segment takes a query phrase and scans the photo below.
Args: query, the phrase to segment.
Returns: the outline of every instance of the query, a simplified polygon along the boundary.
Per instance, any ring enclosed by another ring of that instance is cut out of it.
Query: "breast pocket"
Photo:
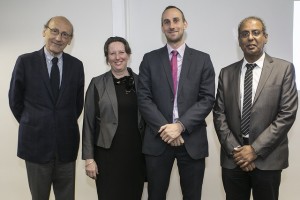
[[[281,99],[281,86],[279,85],[275,85],[271,86],[264,87],[260,94],[258,94],[257,100],[258,104],[261,108],[262,109],[277,110]]]

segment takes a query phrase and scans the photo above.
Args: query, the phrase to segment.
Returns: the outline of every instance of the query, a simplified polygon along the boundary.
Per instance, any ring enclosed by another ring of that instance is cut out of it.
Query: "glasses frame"
[[[46,26],[44,27],[49,29],[51,34],[55,36],[56,36],[60,35],[63,39],[68,40],[66,39],[72,38],[73,35],[63,31],[64,32],[60,32],[60,30],[56,28],[51,28],[48,26]]]
[[[250,35],[250,33],[253,37],[257,37],[261,35],[261,34],[265,34],[266,33],[262,30],[254,30],[250,31],[241,31],[239,34],[241,38],[248,38]]]

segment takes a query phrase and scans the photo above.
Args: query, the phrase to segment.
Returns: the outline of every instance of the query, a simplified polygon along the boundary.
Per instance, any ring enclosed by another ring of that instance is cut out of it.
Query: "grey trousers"
[[[56,160],[53,160],[48,163],[44,164],[35,163],[27,161],[25,161],[27,170],[27,173],[30,191],[32,196],[32,200],[49,200],[50,193],[52,184],[53,185],[53,189],[56,200],[75,200],[75,162],[64,163]]]

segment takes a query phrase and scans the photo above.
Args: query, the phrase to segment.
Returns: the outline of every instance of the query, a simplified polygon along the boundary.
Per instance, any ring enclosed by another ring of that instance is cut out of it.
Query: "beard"
[[[183,33],[182,35],[177,36],[179,37],[173,38],[169,37],[166,35],[167,42],[170,43],[177,43],[181,41],[182,41],[183,37]]]

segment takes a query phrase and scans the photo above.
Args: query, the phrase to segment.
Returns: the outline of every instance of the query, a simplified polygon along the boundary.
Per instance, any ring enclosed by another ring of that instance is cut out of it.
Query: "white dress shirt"
[[[176,91],[177,91],[175,96],[173,108],[173,122],[176,122],[179,117],[177,103],[178,88],[180,75],[182,67],[183,58],[186,45],[185,42],[184,44],[179,47],[180,48],[174,49],[169,45],[167,43],[167,47],[169,55],[169,60],[171,60],[172,54],[171,52],[174,50],[176,50],[178,52],[177,57],[177,64],[178,68],[177,73],[177,87]]]
[[[244,59],[241,70],[240,85],[240,90],[241,114],[242,116],[243,109],[244,91],[244,84],[245,74],[247,69],[246,64],[254,64],[258,65],[253,69],[253,73],[252,92],[252,104],[256,93],[256,92],[259,82],[262,70],[265,57],[265,53],[263,53],[263,54],[258,60],[253,63],[249,63],[244,57]],[[249,137],[249,135],[246,135],[246,137]]]

